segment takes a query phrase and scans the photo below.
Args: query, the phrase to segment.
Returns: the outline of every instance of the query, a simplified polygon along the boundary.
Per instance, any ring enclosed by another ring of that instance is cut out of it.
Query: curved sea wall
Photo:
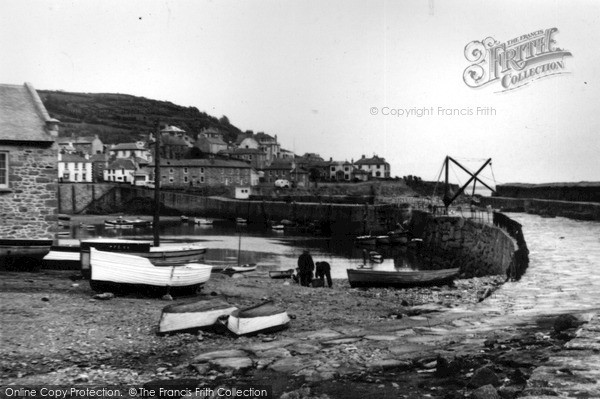
[[[435,254],[434,258],[440,267],[460,267],[461,273],[464,277],[511,274],[511,270],[516,270],[516,254],[517,246],[515,240],[503,229],[493,225],[478,222],[458,216],[434,216],[424,212],[414,211],[413,215],[419,221],[414,223],[414,227],[422,230],[421,235],[425,248]]]
[[[489,205],[494,208],[507,212],[524,212],[546,216],[558,216],[581,220],[595,220],[600,221],[600,203],[590,202],[579,202],[523,198],[488,197],[482,197],[480,200],[483,206]]]

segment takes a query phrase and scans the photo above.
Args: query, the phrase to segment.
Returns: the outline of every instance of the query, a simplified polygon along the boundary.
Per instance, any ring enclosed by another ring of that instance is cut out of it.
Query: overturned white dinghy
[[[91,273],[90,286],[97,291],[104,291],[112,289],[119,291],[141,291],[149,289],[157,293],[170,292],[193,292],[210,279],[212,266],[198,263],[189,263],[180,265],[158,266],[153,264],[148,258],[121,253],[100,251],[92,247],[90,251],[90,259]]]
[[[163,308],[158,329],[158,334],[164,334],[209,328],[215,325],[220,317],[229,315],[238,309],[238,308],[221,300],[214,299],[212,300],[205,300],[186,303],[172,304]]]
[[[276,307],[272,300],[244,309],[234,311],[229,317],[227,321],[227,328],[236,335],[241,335],[263,333],[272,332],[284,329],[289,326],[290,318],[286,311]]]

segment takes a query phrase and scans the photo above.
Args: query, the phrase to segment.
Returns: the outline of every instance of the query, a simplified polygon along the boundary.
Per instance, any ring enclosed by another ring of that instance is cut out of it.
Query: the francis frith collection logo
[[[464,52],[467,60],[472,63],[463,73],[464,82],[471,88],[478,88],[497,82],[502,86],[501,91],[511,90],[525,85],[538,79],[567,72],[565,68],[565,57],[573,55],[568,51],[557,47],[554,35],[558,32],[558,28],[550,28],[522,35],[508,41],[501,43],[490,37],[480,41],[473,41],[466,45]]]

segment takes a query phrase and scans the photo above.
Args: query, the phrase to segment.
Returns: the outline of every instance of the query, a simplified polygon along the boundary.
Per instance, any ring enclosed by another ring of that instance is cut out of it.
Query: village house
[[[274,137],[262,132],[260,132],[254,135],[254,139],[258,142],[259,149],[267,154],[267,160],[269,163],[280,157],[280,145],[277,141],[277,134]]]
[[[376,155],[370,158],[366,158],[363,154],[360,160],[354,162],[355,168],[368,172],[370,177],[381,178],[390,178],[390,167],[389,163],[385,162],[385,159]]]
[[[159,132],[161,133],[160,140],[160,157],[168,159],[183,159],[194,145],[188,135],[185,135],[185,131],[175,126],[168,125]],[[153,134],[151,135],[149,144],[150,152],[153,156],[155,143]]]
[[[219,155],[248,162],[252,167],[258,170],[262,169],[267,166],[267,154],[260,150],[255,148],[236,148],[236,149],[221,151]]]
[[[273,183],[277,180],[281,179],[288,180],[295,187],[308,187],[308,172],[304,169],[295,165],[295,163],[287,160],[277,160],[262,170],[264,183]]]
[[[105,168],[103,177],[105,182],[120,182],[134,184],[135,180],[133,175],[140,169],[140,165],[136,162],[135,158],[118,158],[109,163],[109,165]]]
[[[77,154],[64,154],[58,153],[58,177],[60,182],[74,182],[78,183],[87,182],[92,182],[93,180],[92,163],[88,155],[84,156]]]
[[[330,160],[329,165],[329,179],[335,181],[352,181],[354,173],[354,166],[352,162],[344,161],[334,161]]]
[[[222,151],[227,150],[228,146],[222,139],[222,135],[214,134],[210,136],[204,131],[199,134],[194,146],[198,148],[201,152],[205,153],[216,154]]]
[[[58,121],[50,117],[33,86],[28,83],[21,85],[0,84],[0,216],[0,238],[25,239],[52,239],[57,229],[57,201],[58,147],[55,141],[58,135]]]
[[[161,187],[170,188],[179,188],[212,186],[249,186],[252,182],[252,168],[248,163],[237,160],[229,160],[213,158],[211,159],[161,159],[160,166],[160,183]],[[153,168],[152,163],[149,167]]]
[[[76,153],[93,155],[104,153],[104,143],[99,138],[97,134],[93,136],[75,137],[76,136],[59,138],[58,143],[59,149],[61,153]]]
[[[104,181],[104,171],[108,165],[110,157],[106,154],[103,153],[101,154],[90,155],[90,160],[92,164],[92,182],[100,182]]]
[[[140,162],[144,162],[148,163],[151,159],[151,155],[149,150],[144,142],[139,141],[134,143],[125,143],[115,144],[111,146],[108,150],[109,155],[111,158],[124,159],[128,159],[132,157],[137,158]]]

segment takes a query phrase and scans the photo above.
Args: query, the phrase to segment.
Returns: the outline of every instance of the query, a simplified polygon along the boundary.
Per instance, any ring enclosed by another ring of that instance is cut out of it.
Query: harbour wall
[[[502,197],[533,199],[582,202],[593,202],[600,203],[600,182],[579,182],[577,183],[558,183],[532,184],[518,183],[497,185],[496,190],[497,196]]]
[[[486,206],[489,205],[494,208],[507,212],[524,212],[546,216],[558,216],[581,220],[593,220],[600,221],[600,203],[590,202],[580,202],[522,198],[492,197],[482,197],[480,200],[482,205]]]
[[[467,219],[461,216],[435,216],[428,212],[417,210],[403,204],[381,204],[377,205],[361,204],[304,203],[273,201],[249,201],[215,197],[207,197],[166,191],[160,193],[161,206],[175,210],[183,214],[233,219],[237,217],[245,218],[252,223],[261,223],[271,220],[278,221],[286,219],[304,226],[312,224],[324,233],[335,235],[377,234],[386,233],[398,223],[405,223],[413,236],[422,238],[424,246],[433,254],[437,267],[460,267],[464,277],[510,273],[511,268],[515,268],[517,247],[526,246],[522,237],[522,245],[504,229],[493,225]],[[106,191],[107,187],[93,189],[89,188],[61,189],[61,201],[65,201],[61,206],[65,213],[68,207],[82,212],[92,209],[100,209],[123,212],[121,205],[144,199],[149,203],[154,196],[154,190],[141,187],[111,185],[113,189]],[[77,198],[78,190],[83,190],[87,195],[85,200]],[[92,198],[96,199],[84,206]],[[504,220],[512,221],[503,215]],[[151,209],[147,208],[147,213],[151,213]]]
[[[466,277],[509,274],[514,265],[515,259],[516,243],[507,232],[500,228],[495,226],[478,222],[458,216],[432,216],[426,218],[422,236],[424,246],[432,252],[437,259],[437,263],[442,263],[441,267],[447,268],[460,267],[461,273]]]

